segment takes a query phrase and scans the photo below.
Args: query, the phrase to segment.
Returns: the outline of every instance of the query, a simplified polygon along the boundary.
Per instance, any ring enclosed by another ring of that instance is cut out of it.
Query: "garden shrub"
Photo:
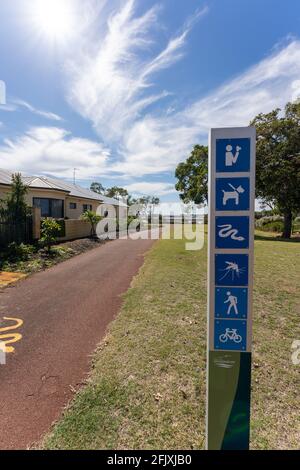
[[[261,218],[256,220],[255,224],[256,228],[263,231],[274,232],[282,232],[284,227],[284,220],[282,216],[276,215],[272,215],[274,216],[265,216]]]
[[[15,243],[17,242],[11,242],[7,247],[6,253],[5,254],[7,259],[14,261],[22,260],[23,261],[27,260],[34,252],[35,251],[35,247],[31,245],[27,245],[22,243],[20,244]]]
[[[51,246],[52,244],[56,243],[57,239],[60,235],[62,228],[61,230],[61,226],[56,220],[49,218],[47,218],[42,221],[42,227],[41,232],[42,236],[40,241],[44,244],[43,245],[47,247],[49,252],[50,252]]]

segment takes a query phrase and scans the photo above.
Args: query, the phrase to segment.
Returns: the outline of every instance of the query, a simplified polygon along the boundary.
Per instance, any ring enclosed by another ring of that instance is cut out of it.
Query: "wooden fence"
[[[29,244],[33,242],[33,219],[32,214],[29,214],[20,221],[17,221],[10,217],[6,215],[0,215],[0,248],[6,248],[10,243],[15,242],[19,244],[24,243]]]

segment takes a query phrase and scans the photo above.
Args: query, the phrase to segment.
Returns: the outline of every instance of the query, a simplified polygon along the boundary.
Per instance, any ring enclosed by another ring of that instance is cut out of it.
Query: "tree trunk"
[[[292,212],[290,211],[288,211],[284,213],[284,228],[282,236],[284,238],[289,239],[291,238],[292,230],[292,219],[293,221]]]

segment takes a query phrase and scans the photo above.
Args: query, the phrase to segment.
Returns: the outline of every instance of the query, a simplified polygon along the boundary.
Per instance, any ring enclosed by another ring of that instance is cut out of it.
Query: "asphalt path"
[[[145,252],[154,244],[153,240],[140,240],[120,239],[108,243],[71,259],[45,271],[31,276],[13,286],[0,291],[0,341],[7,341],[7,346],[15,350],[6,355],[6,365],[0,365],[0,449],[26,449],[39,440],[50,428],[52,423],[60,417],[63,409],[84,381],[90,369],[91,355],[105,334],[109,324],[116,316],[122,303],[121,294],[127,291],[133,278],[143,263]],[[9,344],[10,336],[14,342]]]

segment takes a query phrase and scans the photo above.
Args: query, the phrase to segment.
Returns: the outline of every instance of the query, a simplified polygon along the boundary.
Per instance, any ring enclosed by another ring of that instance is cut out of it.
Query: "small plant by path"
[[[94,240],[86,238],[59,244],[51,247],[51,252],[49,253],[47,249],[39,247],[41,246],[10,244],[4,252],[0,252],[0,271],[15,273],[22,273],[29,274],[39,272],[80,254],[100,246],[106,242],[96,239]]]

